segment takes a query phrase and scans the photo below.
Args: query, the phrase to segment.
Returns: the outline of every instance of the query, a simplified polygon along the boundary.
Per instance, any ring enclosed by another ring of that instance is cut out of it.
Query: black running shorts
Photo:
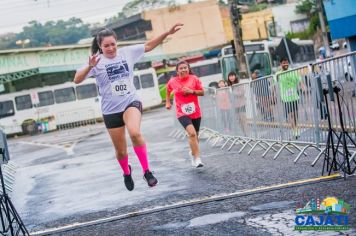
[[[185,130],[187,126],[191,124],[193,125],[197,133],[198,132],[199,132],[201,120],[201,117],[194,119],[192,119],[187,116],[182,116],[178,118],[179,121],[184,128]]]
[[[104,122],[107,129],[123,127],[125,125],[123,117],[125,111],[130,107],[134,107],[137,108],[142,114],[142,103],[139,101],[134,101],[128,105],[123,112],[116,113],[105,115],[103,115]]]

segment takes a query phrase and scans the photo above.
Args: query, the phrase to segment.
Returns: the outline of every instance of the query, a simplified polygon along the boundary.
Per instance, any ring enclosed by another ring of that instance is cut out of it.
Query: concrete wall
[[[243,40],[267,39],[269,35],[266,27],[268,23],[272,22],[272,13],[271,9],[266,9],[261,11],[243,14],[242,17],[241,25],[243,32]]]
[[[146,20],[151,20],[152,27],[152,31],[146,33],[146,37],[148,40],[156,37],[167,30],[176,23],[180,22],[184,24],[183,28],[173,36],[169,36],[162,45],[162,50],[167,54],[198,50],[225,44],[228,42],[224,28],[222,18],[217,1],[214,0],[204,1],[178,6],[147,11],[142,13],[142,17]]]
[[[260,11],[256,12],[242,14],[242,18],[241,25],[243,32],[243,40],[250,40],[267,39],[270,35],[268,32],[268,26],[272,27],[272,16],[274,18],[276,29],[277,36],[283,36],[287,33],[292,31],[291,22],[298,20],[306,19],[306,15],[297,14],[295,13],[296,3],[280,5]]]
[[[271,8],[273,16],[274,16],[276,24],[277,36],[283,36],[287,33],[292,31],[290,22],[292,21],[299,20],[307,18],[306,15],[298,14],[295,13],[296,6],[297,4],[295,3],[291,3],[293,4],[288,4],[276,6],[272,8]]]

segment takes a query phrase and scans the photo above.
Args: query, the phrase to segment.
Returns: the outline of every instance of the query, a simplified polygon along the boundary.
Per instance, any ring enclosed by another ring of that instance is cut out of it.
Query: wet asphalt
[[[205,139],[201,140],[202,159],[205,164],[204,168],[196,169],[190,166],[187,140],[170,137],[169,133],[173,130],[173,114],[161,108],[143,113],[142,131],[147,143],[149,154],[150,166],[159,182],[155,188],[149,188],[142,178],[142,171],[130,143],[128,148],[135,184],[135,190],[129,193],[124,187],[122,174],[118,164],[115,160],[113,147],[103,124],[99,123],[95,125],[31,136],[8,139],[11,158],[17,165],[16,180],[12,197],[13,202],[28,230],[32,232],[70,225],[76,222],[96,221],[137,211],[189,201],[192,205],[186,206],[178,205],[169,209],[125,218],[105,223],[96,224],[50,234],[54,235],[323,235],[356,234],[356,215],[354,209],[356,205],[356,176],[351,176],[345,179],[336,179],[251,194],[197,204],[196,199],[207,198],[218,194],[225,195],[231,193],[306,179],[320,177],[322,166],[322,159],[313,167],[309,166],[318,153],[310,149],[307,156],[302,156],[297,163],[292,162],[296,156],[285,151],[274,161],[272,152],[262,159],[263,150],[257,149],[247,156],[248,149],[238,155],[239,146],[233,147],[231,151],[222,150],[218,147],[213,147]],[[351,213],[348,220],[352,230],[341,232],[302,232],[294,231],[295,206],[299,202],[305,204],[312,198],[323,198],[333,196],[344,200],[351,205]]]

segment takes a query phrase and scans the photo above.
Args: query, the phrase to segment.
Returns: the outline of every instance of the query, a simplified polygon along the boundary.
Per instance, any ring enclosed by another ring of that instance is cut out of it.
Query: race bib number
[[[187,115],[189,115],[195,113],[195,104],[192,102],[193,103],[183,104],[181,107],[182,112]]]
[[[293,96],[295,94],[295,90],[293,89],[290,89],[286,90],[286,94],[285,92],[286,96],[290,97],[288,96]]]
[[[129,93],[130,91],[130,83],[125,79],[121,80],[117,80],[111,83],[111,86],[112,94],[116,96],[123,96]]]

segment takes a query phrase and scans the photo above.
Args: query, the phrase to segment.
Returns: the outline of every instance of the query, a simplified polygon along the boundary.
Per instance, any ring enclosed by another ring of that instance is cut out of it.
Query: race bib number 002
[[[130,91],[130,86],[128,82],[129,81],[123,80],[117,80],[113,82],[112,81],[111,86],[112,94],[118,96],[123,96],[129,93]]]
[[[181,107],[183,113],[187,115],[189,115],[195,113],[195,104],[192,102],[193,103],[183,104]]]

